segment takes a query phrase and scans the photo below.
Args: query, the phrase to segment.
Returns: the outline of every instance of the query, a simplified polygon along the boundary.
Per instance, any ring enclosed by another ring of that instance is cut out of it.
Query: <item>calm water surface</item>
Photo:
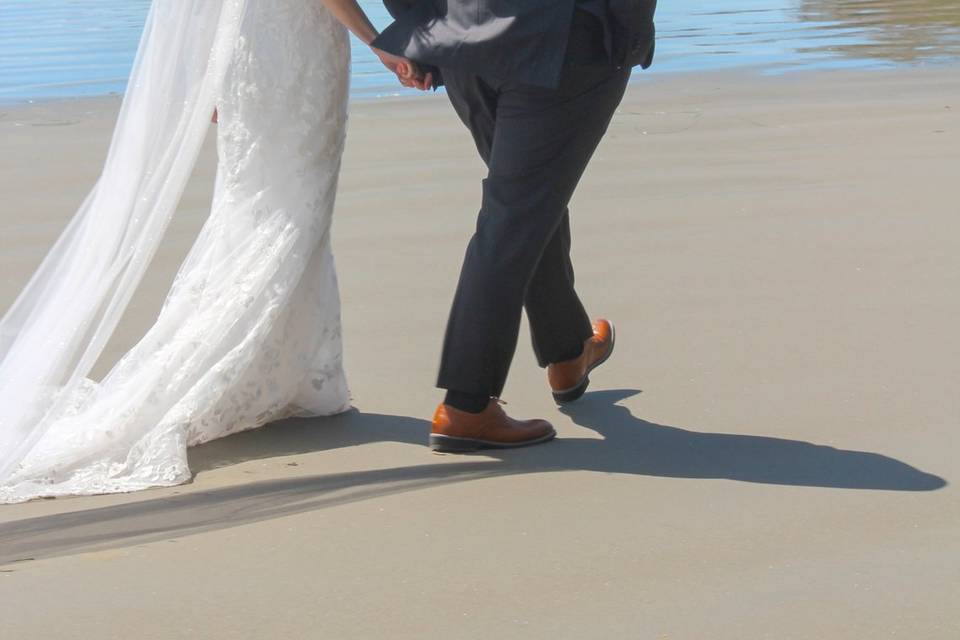
[[[678,0],[660,0],[657,72],[681,72],[748,67],[766,73],[825,68],[881,68],[955,63],[960,57],[960,0]],[[0,102],[117,93],[123,90],[150,0],[0,0]],[[399,94],[388,75],[366,48],[354,42],[353,90],[355,97],[366,98]],[[361,0],[376,24],[384,25],[389,18],[379,1]]]

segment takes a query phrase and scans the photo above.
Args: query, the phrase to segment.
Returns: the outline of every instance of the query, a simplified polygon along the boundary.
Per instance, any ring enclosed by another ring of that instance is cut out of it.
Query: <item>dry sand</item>
[[[869,639],[895,637],[954,640],[960,636],[959,394],[960,74],[952,68],[909,72],[827,73],[778,77],[715,74],[646,79],[632,88],[574,201],[575,258],[582,294],[591,310],[618,322],[618,353],[595,377],[591,393],[568,411],[555,408],[524,338],[505,395],[517,416],[545,415],[556,422],[561,438],[546,446],[488,456],[436,456],[424,447],[431,411],[439,396],[432,386],[446,313],[479,198],[482,172],[469,139],[442,96],[354,106],[336,223],[336,247],[344,296],[347,360],[358,412],[332,419],[281,423],[193,450],[193,484],[131,495],[34,502],[0,510],[0,638],[472,638]],[[117,103],[97,101],[10,108],[0,114],[0,310],[8,305],[98,173]],[[156,265],[107,358],[115,358],[156,313],[168,282],[204,217],[214,164],[209,148]]]

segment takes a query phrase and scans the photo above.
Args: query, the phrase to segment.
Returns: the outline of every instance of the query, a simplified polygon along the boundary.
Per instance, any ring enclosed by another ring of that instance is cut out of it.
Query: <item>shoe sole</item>
[[[556,431],[551,432],[535,439],[513,443],[508,443],[436,434],[431,434],[429,440],[430,449],[435,452],[442,453],[466,453],[480,450],[501,449],[512,449],[525,447],[547,442],[556,438]]]
[[[610,347],[604,357],[599,360],[589,367],[581,381],[575,386],[569,389],[553,392],[553,399],[559,404],[566,404],[577,400],[584,395],[588,388],[590,383],[589,374],[598,367],[605,363],[612,355],[615,347],[616,339],[616,333],[614,324],[610,322],[611,332],[611,342]]]

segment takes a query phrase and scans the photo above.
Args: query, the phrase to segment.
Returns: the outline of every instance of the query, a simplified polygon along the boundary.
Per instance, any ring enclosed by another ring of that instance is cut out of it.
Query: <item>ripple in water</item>
[[[706,70],[747,67],[775,73],[801,69],[910,66],[948,63],[960,59],[960,0],[661,0],[658,15],[659,42],[655,69],[659,72]],[[150,0],[0,0],[0,100],[6,101],[119,93],[123,90]],[[405,93],[364,46],[354,41],[353,90],[355,97],[365,98]],[[360,0],[380,27],[389,21],[380,1]]]

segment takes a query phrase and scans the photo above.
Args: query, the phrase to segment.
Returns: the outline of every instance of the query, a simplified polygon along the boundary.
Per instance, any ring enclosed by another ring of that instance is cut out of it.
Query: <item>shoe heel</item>
[[[559,392],[553,392],[553,398],[558,404],[562,404],[572,402],[583,396],[591,382],[588,375],[575,388]]]
[[[460,438],[436,434],[431,434],[429,438],[429,446],[432,451],[442,453],[464,453],[473,452],[478,450],[482,447],[474,440],[466,438]]]

